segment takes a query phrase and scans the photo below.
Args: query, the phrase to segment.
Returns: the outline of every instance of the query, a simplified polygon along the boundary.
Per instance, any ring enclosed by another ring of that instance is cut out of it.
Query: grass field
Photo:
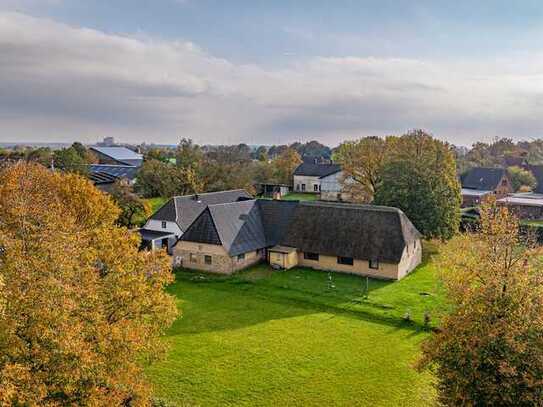
[[[430,375],[417,373],[411,366],[418,356],[419,343],[429,334],[423,327],[423,312],[439,309],[441,296],[431,259],[399,283],[369,280],[369,295],[365,296],[366,279],[348,275],[330,274],[299,268],[284,272],[273,271],[264,264],[230,277],[212,276],[194,272],[178,271],[170,291],[177,296],[183,316],[174,323],[166,339],[172,346],[166,359],[148,370],[148,374],[155,385],[157,397],[174,405],[259,405],[263,406],[316,405],[418,406],[431,404],[434,395]],[[414,322],[405,322],[401,317],[409,310]]]
[[[319,196],[318,194],[302,193],[290,193],[281,198],[284,200],[290,200],[309,201],[313,201],[318,200]]]
[[[169,199],[161,197],[156,197],[154,198],[150,198],[146,199],[146,201],[149,205],[153,214],[155,212]]]

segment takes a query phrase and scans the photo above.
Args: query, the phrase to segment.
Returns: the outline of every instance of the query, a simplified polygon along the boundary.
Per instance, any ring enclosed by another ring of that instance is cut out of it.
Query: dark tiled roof
[[[266,240],[262,223],[262,217],[258,203],[254,200],[243,201],[221,204],[211,205],[203,211],[188,229],[186,233],[181,237],[181,240],[218,245],[222,244],[229,254],[233,256],[266,247]]]
[[[259,206],[255,200],[246,201],[214,205],[210,206],[209,209],[222,244],[230,255],[233,256],[266,247],[266,240]]]
[[[471,169],[461,177],[462,188],[492,191],[496,189],[502,179],[506,174],[505,169],[501,168],[491,168],[477,167]]]
[[[532,173],[536,179],[537,183],[537,185],[535,189],[534,188],[534,192],[541,194],[543,194],[543,165],[531,165],[530,164],[529,169]]]
[[[315,176],[320,178],[328,176],[341,171],[341,166],[338,164],[319,164],[304,162],[298,166],[294,172],[294,175],[303,176]]]
[[[150,218],[155,220],[176,222],[182,231],[185,231],[204,210],[209,205],[239,201],[253,198],[245,190],[239,189],[238,190],[224,191],[173,197],[154,214]]]
[[[138,168],[134,166],[120,165],[93,164],[88,166],[89,173],[89,177],[96,183],[100,183],[102,177],[106,176],[112,183],[119,178],[123,178],[131,180],[135,179],[137,175]]]
[[[209,208],[206,208],[196,219],[187,230],[182,237],[183,240],[200,243],[204,243],[217,245],[221,245],[221,240],[215,225],[211,214]]]
[[[118,178],[110,174],[104,172],[96,171],[97,172],[93,172],[89,173],[89,179],[96,185],[109,184],[114,183],[117,179]]]
[[[316,202],[301,202],[295,210],[294,215],[287,232],[280,245],[296,247],[305,252],[313,252],[327,255],[349,257],[365,260],[379,260],[385,262],[398,263],[402,256],[405,246],[419,238],[420,234],[404,213],[398,209],[394,208],[370,205],[362,205]]]

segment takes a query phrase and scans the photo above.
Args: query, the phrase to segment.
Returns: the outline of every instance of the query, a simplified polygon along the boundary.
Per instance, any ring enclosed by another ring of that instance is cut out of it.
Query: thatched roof
[[[406,245],[411,244],[421,236],[403,212],[395,208],[377,206],[316,202],[252,200],[209,206],[192,224],[180,240],[223,245],[231,256],[267,247],[278,245],[297,248],[303,251],[335,256],[351,257],[363,260],[379,260],[384,262],[399,263]]]
[[[298,205],[285,237],[281,240],[281,245],[295,247],[305,252],[312,252],[325,255],[349,257],[362,260],[379,260],[384,262],[399,263],[405,247],[420,238],[420,234],[404,213],[400,210],[395,208],[371,205],[363,205],[317,202],[303,202]]]

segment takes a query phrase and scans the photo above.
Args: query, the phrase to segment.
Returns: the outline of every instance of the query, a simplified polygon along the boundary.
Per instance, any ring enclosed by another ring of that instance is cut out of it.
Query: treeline
[[[206,192],[242,188],[254,194],[256,183],[274,183],[291,184],[293,171],[301,162],[304,155],[325,153],[329,158],[332,150],[314,141],[305,144],[295,143],[289,146],[269,147],[261,146],[255,149],[243,144],[228,146],[200,146],[187,139],[182,139],[176,149],[151,149],[145,153],[145,162],[139,172],[135,190],[147,197],[182,195],[197,192]]]
[[[98,162],[98,158],[85,146],[79,142],[74,142],[70,147],[54,150],[48,147],[30,148],[32,147],[17,147],[13,149],[4,149],[0,148],[0,162],[15,162],[22,161],[38,163],[46,167],[64,170],[69,172],[86,173],[86,166]]]

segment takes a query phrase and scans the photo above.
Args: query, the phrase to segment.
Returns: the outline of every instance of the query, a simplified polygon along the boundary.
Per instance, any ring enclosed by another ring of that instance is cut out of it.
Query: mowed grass
[[[289,200],[310,201],[314,201],[319,199],[319,195],[317,194],[305,193],[289,193],[282,197],[283,200]]]
[[[168,201],[168,199],[163,197],[156,197],[152,198],[148,198],[144,200],[148,203],[152,213],[156,212],[160,207]]]
[[[172,345],[166,359],[148,370],[148,374],[155,386],[156,396],[174,405],[200,405],[204,406],[243,405],[275,406],[294,405],[320,405],[420,406],[433,404],[434,394],[429,373],[417,373],[413,366],[419,354],[419,343],[429,334],[423,325],[425,311],[432,311],[436,316],[441,303],[441,292],[431,260],[427,262],[400,282],[369,281],[369,292],[366,298],[366,279],[354,276],[321,272],[300,268],[282,272],[274,271],[264,264],[230,277],[223,277],[187,271],[178,271],[170,292],[176,295],[183,316],[174,323],[166,339]],[[406,323],[402,318],[408,311],[414,321]]]

